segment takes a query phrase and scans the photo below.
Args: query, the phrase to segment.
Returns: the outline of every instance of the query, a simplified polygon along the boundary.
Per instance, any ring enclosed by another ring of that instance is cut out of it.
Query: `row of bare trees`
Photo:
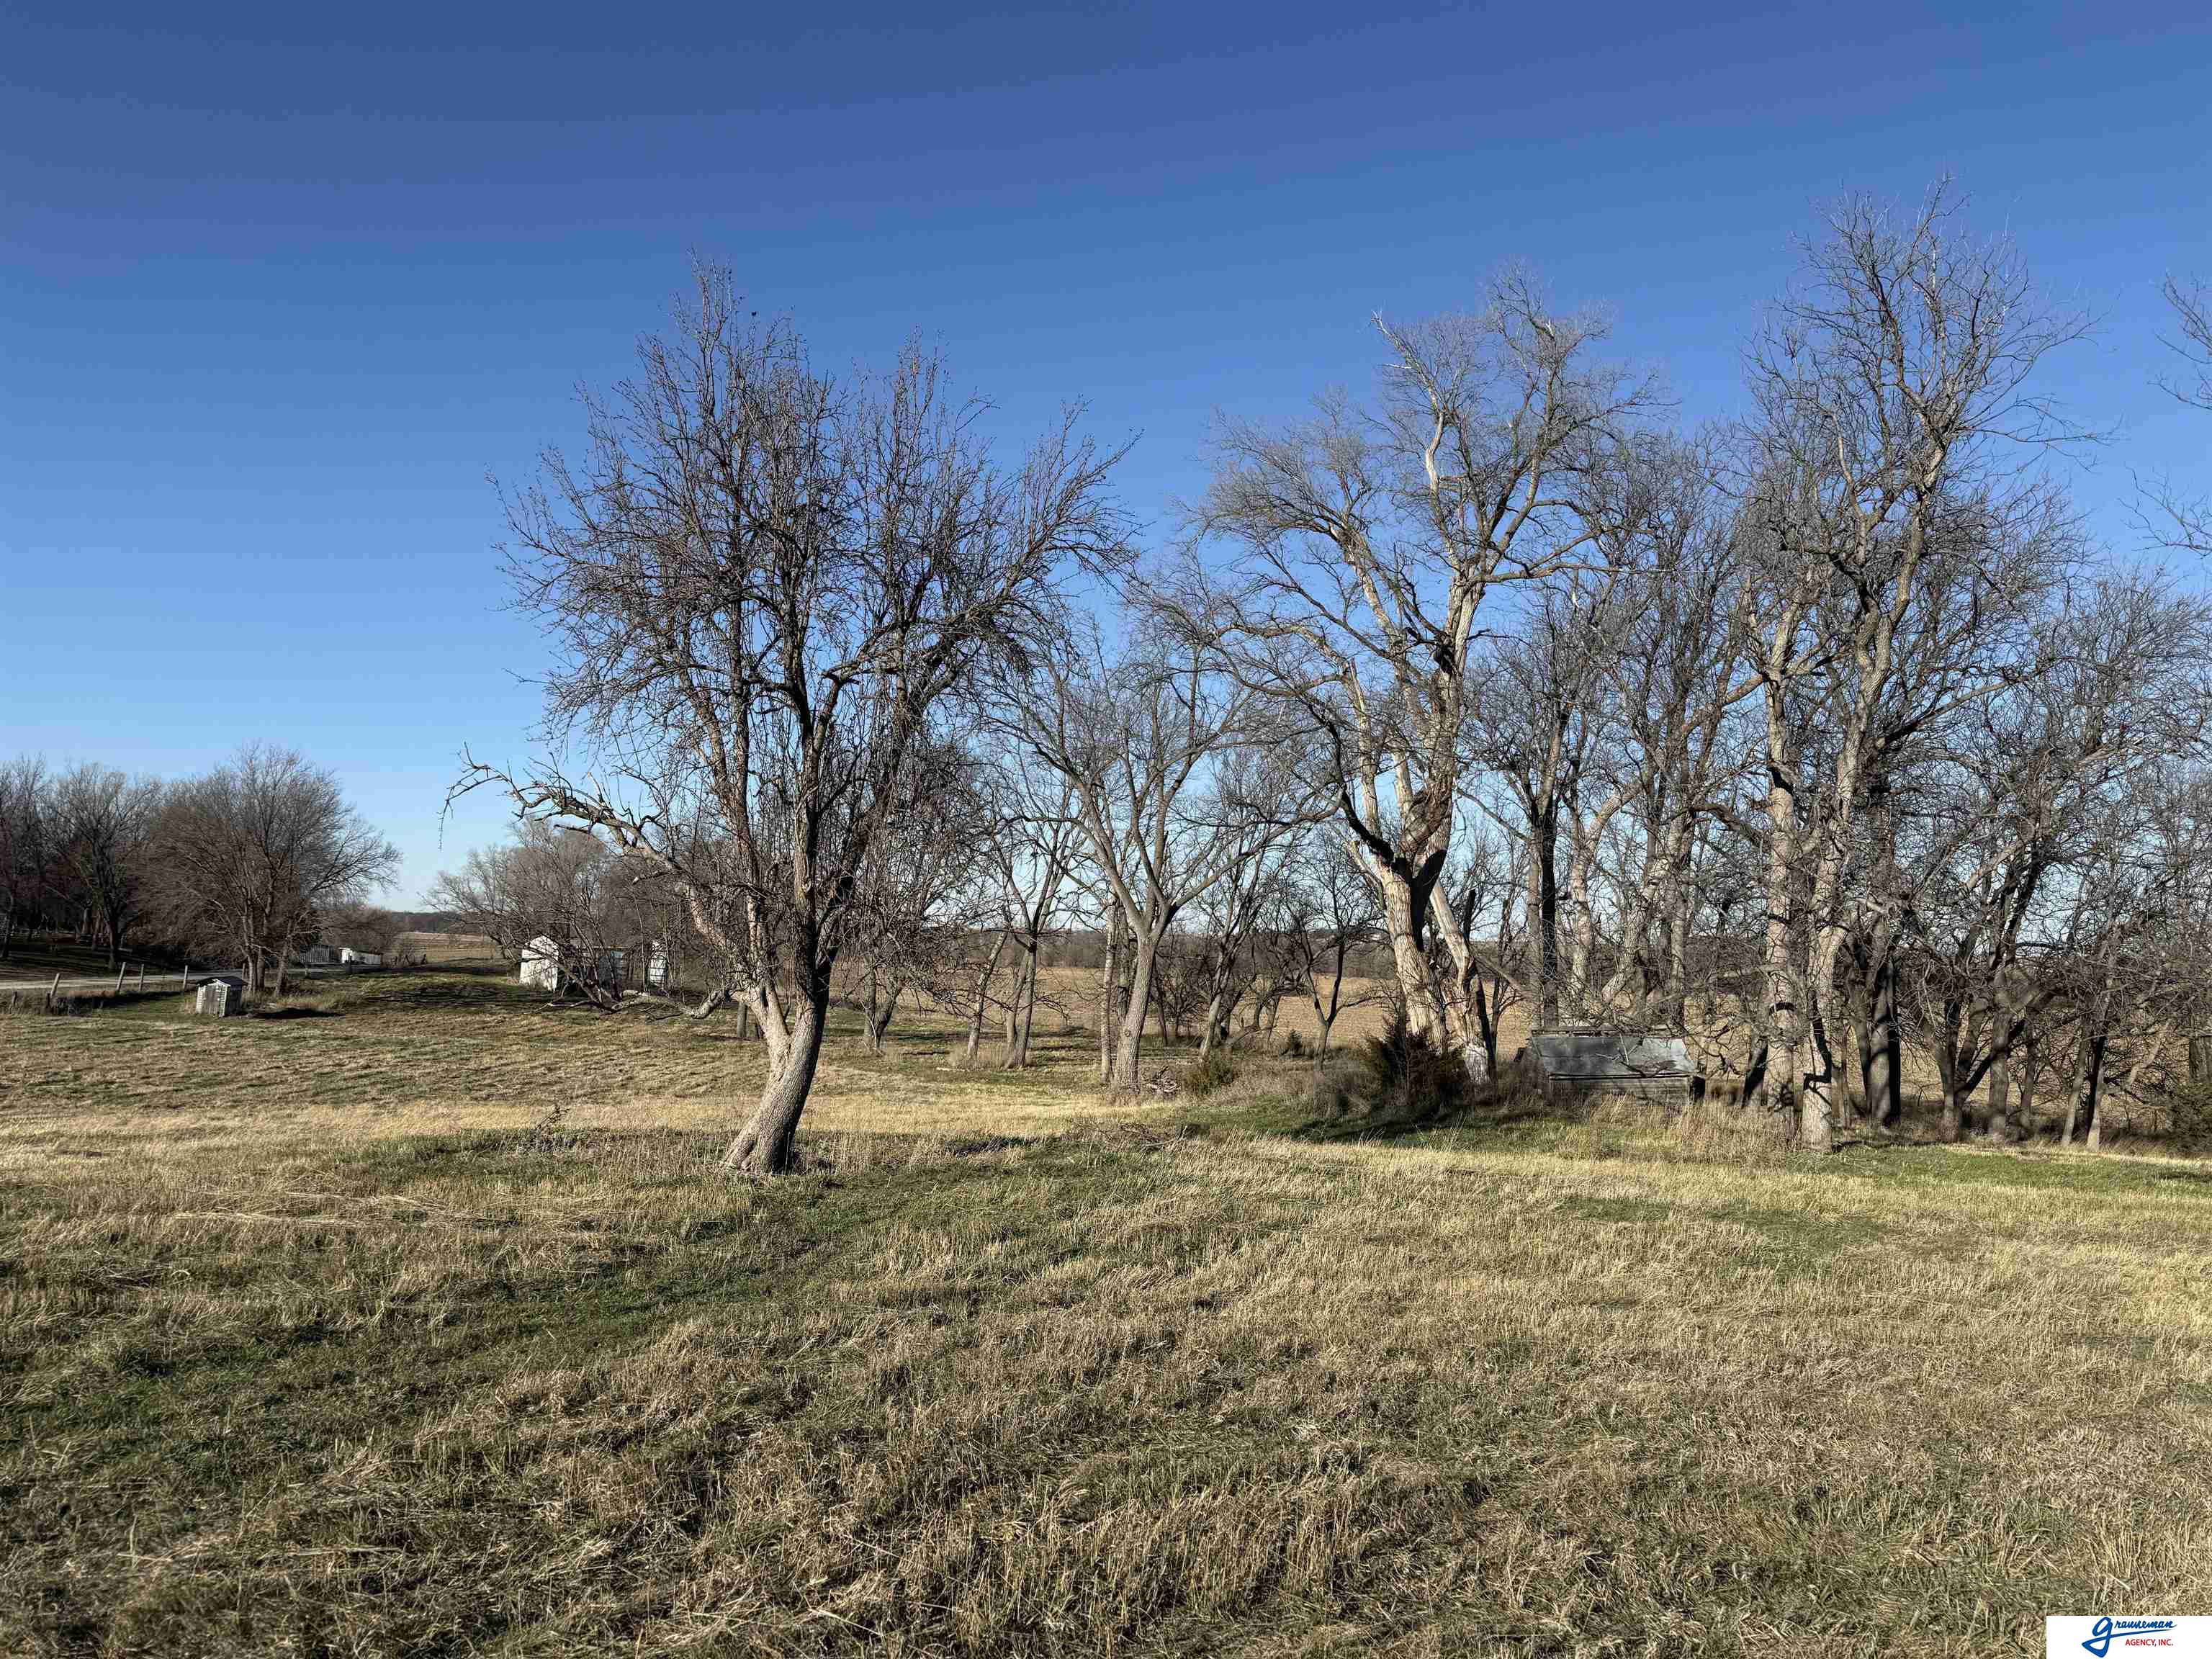
[[[289,964],[307,943],[342,934],[380,942],[386,931],[367,901],[397,872],[398,854],[346,801],[334,776],[289,750],[252,744],[207,774],[172,781],[127,775],[92,763],[53,771],[34,757],[20,757],[0,769],[0,960],[27,933],[41,933],[102,948],[112,967],[131,948],[240,966],[255,991],[268,983],[281,992]]]
[[[1749,348],[1742,417],[1695,434],[1676,428],[1655,377],[1608,360],[1600,318],[1553,310],[1532,278],[1509,272],[1472,313],[1380,331],[1384,364],[1371,398],[1327,393],[1302,422],[1218,426],[1211,483],[1171,551],[1141,562],[1107,485],[1115,456],[1081,441],[1073,410],[1018,460],[1002,462],[924,353],[852,381],[823,372],[787,325],[757,324],[713,269],[630,380],[588,402],[589,447],[508,500],[514,577],[556,644],[546,735],[586,764],[468,769],[536,823],[577,827],[682,906],[714,983],[760,1023],[770,1076],[730,1162],[765,1171],[787,1165],[841,973],[878,1045],[903,999],[961,1011],[971,1060],[995,1017],[1013,1064],[1026,1059],[1048,935],[1072,925],[1097,935],[1101,1080],[1137,1087],[1148,1022],[1209,1048],[1266,1024],[1289,996],[1330,1022],[1370,938],[1411,1025],[1482,1073],[1500,1065],[1505,1022],[1677,1030],[1807,1146],[1903,1109],[1905,1054],[1931,1062],[1954,1130],[1978,1097],[2001,1136],[2057,1098],[2093,1134],[2101,1090],[2145,1091],[2202,1015],[2203,713],[2212,622],[2192,593],[2089,540],[2063,489],[2067,457],[2097,438],[2045,396],[2044,368],[2086,325],[2042,301],[2011,248],[1971,234],[1948,189],[1910,213],[1856,199],[1838,207]],[[2203,346],[2201,304],[2174,288],[2184,344]],[[2172,489],[2148,502],[2188,542],[2189,504]]]

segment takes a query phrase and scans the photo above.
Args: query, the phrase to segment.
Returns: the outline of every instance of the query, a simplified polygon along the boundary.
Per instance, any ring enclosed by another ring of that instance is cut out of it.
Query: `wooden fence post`
[[[118,965],[118,970],[115,985],[112,993],[112,997],[119,997],[122,992],[128,964]]]
[[[46,1009],[51,1012],[54,1007],[58,998],[58,988],[62,976],[58,970],[55,975],[46,997]]]

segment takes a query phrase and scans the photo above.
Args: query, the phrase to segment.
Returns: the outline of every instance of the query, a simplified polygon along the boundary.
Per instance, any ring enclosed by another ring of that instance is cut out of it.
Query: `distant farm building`
[[[519,979],[522,985],[557,992],[564,981],[619,988],[624,982],[625,953],[622,949],[604,949],[590,954],[579,951],[566,951],[549,936],[538,936],[522,947]]]
[[[1531,1034],[1530,1048],[1547,1096],[1556,1100],[1611,1092],[1684,1104],[1699,1091],[1699,1082],[1682,1036],[1666,1033],[1612,1033],[1589,1031],[1553,1031]]]
[[[323,967],[335,965],[338,958],[333,947],[326,944],[315,944],[307,947],[301,952],[298,959],[303,966]]]
[[[383,958],[380,953],[358,950],[349,947],[343,947],[339,953],[340,964],[369,968],[381,967]]]

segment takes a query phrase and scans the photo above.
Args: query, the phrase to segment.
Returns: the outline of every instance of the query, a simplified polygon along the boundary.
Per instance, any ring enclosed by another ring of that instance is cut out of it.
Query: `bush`
[[[1306,1045],[1299,1033],[1293,1029],[1284,1039],[1281,1048],[1282,1055],[1290,1058],[1304,1058],[1308,1053]]]
[[[1318,1056],[1311,1079],[1311,1108],[1316,1119],[1334,1120],[1345,1116],[1356,1103],[1366,1084],[1366,1072],[1358,1057],[1340,1050]]]
[[[2187,1083],[2174,1087],[2162,1101],[2166,1135],[2179,1149],[2194,1152],[2212,1147],[2212,1084]]]
[[[1370,1109],[1394,1117],[1420,1120],[1462,1111],[1468,1104],[1472,1079],[1460,1056],[1437,1048],[1427,1033],[1412,1029],[1403,1008],[1395,1010],[1389,1030],[1365,1041],[1361,1056],[1365,1070]]]
[[[1181,1080],[1182,1088],[1194,1097],[1202,1097],[1234,1082],[1239,1074],[1239,1066],[1224,1048],[1216,1048],[1187,1069]]]

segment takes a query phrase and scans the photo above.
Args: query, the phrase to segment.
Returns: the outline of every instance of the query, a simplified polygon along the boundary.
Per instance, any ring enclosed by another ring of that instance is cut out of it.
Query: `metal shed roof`
[[[1532,1033],[1530,1045],[1540,1068],[1550,1077],[1591,1080],[1683,1078],[1693,1073],[1684,1037],[1665,1033],[1559,1032]]]

